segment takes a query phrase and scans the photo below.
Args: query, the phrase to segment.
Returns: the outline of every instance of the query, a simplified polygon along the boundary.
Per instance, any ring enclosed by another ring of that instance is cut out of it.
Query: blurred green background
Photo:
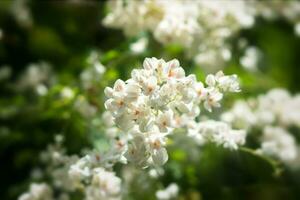
[[[112,84],[117,78],[128,78],[131,70],[135,67],[140,66],[145,57],[155,57],[167,59],[177,58],[188,73],[194,73],[200,78],[204,77],[205,71],[184,56],[182,48],[175,46],[162,46],[147,33],[143,33],[150,37],[149,46],[143,54],[136,55],[129,52],[129,45],[138,38],[126,39],[121,31],[104,28],[101,24],[101,20],[105,14],[105,2],[89,0],[83,1],[29,1],[28,6],[31,21],[23,23],[17,18],[11,9],[13,2],[8,0],[1,0],[0,5],[0,27],[2,34],[0,41],[0,69],[8,65],[11,70],[11,76],[0,80],[0,153],[0,199],[16,199],[19,194],[26,190],[32,168],[42,167],[39,161],[39,155],[53,139],[54,134],[64,134],[67,150],[71,153],[78,153],[81,149],[92,145],[88,132],[98,131],[91,130],[87,121],[81,116],[73,111],[70,102],[61,101],[57,96],[64,86],[71,87],[76,94],[82,93],[79,83],[79,74],[87,66],[86,59],[91,49],[100,52],[100,60],[107,68],[107,72],[103,77],[96,91],[87,91],[88,98],[97,105],[99,111],[103,111],[103,86]],[[201,156],[204,160],[195,159],[194,163],[189,161],[188,157],[182,149],[189,148],[184,146],[179,150],[174,149],[167,167],[166,183],[173,180],[179,183],[180,187],[188,191],[192,200],[194,195],[207,199],[300,199],[300,176],[286,170],[284,178],[274,176],[272,168],[267,163],[244,152],[231,153],[207,147]],[[224,70],[227,73],[235,73],[239,75],[242,83],[242,92],[233,98],[245,98],[262,93],[273,87],[285,87],[293,93],[300,92],[300,37],[295,36],[293,26],[283,19],[275,20],[271,22],[258,18],[254,28],[242,31],[231,42],[236,46],[240,37],[246,38],[250,44],[259,48],[262,52],[263,56],[257,72],[250,72],[241,67],[238,60],[241,54],[237,49],[233,51],[233,59]],[[51,72],[55,77],[55,85],[46,96],[38,98],[29,90],[20,90],[15,86],[30,63],[37,63],[41,61],[47,61],[52,67]],[[232,98],[224,102],[228,106],[233,103]]]

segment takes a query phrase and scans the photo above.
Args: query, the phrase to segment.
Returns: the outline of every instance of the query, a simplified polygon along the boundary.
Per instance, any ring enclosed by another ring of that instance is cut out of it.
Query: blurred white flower
[[[60,94],[62,95],[60,96],[64,99],[73,99],[75,96],[75,94],[72,88],[65,86],[67,87],[63,87]]]
[[[153,168],[149,170],[149,175],[150,177],[155,179],[158,178],[164,174],[164,169],[162,168]]]
[[[82,85],[84,88],[85,89],[89,89],[93,87],[98,87],[99,81],[100,81],[103,74],[105,73],[106,69],[99,60],[99,54],[95,51],[91,51],[91,52],[87,59],[88,67],[81,72],[80,77]]]
[[[54,200],[54,199],[52,195],[52,191],[50,187],[47,184],[43,183],[32,183],[30,186],[30,190],[26,193],[25,193],[20,196],[19,196],[18,200]]]
[[[50,64],[42,61],[42,62],[35,63],[29,64],[24,73],[20,76],[18,81],[16,87],[21,90],[30,89],[35,89],[38,93],[38,87],[40,87],[40,85],[44,85],[45,87],[53,82],[54,79],[52,71],[51,66]]]
[[[130,49],[133,53],[137,54],[141,54],[142,53],[146,50],[148,43],[148,38],[144,37],[143,37],[139,39],[135,42],[130,45]]]
[[[156,192],[156,196],[158,200],[167,200],[176,199],[178,195],[179,189],[178,185],[175,183],[171,183],[170,185],[163,190],[159,190]]]
[[[207,110],[211,112],[213,107],[219,107],[221,106],[219,102],[220,102],[223,97],[223,94],[221,93],[217,90],[212,90],[208,92],[207,96],[207,100],[205,101],[204,106]]]
[[[230,44],[226,41],[241,29],[251,27],[254,23],[254,19],[256,12],[254,12],[254,6],[246,1],[236,1],[232,2],[224,1],[207,1],[203,0],[197,1],[192,1],[174,0],[171,4],[167,1],[153,0],[148,1],[128,1],[125,5],[120,1],[113,1],[108,3],[110,11],[103,21],[104,25],[109,27],[122,29],[127,36],[136,36],[139,32],[146,31],[152,32],[156,40],[165,45],[172,44],[179,44],[186,50],[187,56],[192,57],[197,64],[208,69],[211,68],[214,70],[221,66],[231,58]]]
[[[300,114],[300,96],[298,95],[292,96],[286,89],[275,88],[269,91],[265,95],[261,95],[256,99],[246,102],[237,101],[234,105],[232,109],[222,115],[222,119],[227,122],[232,124],[235,127],[240,128],[263,127],[269,125],[275,124],[279,125],[283,127],[294,126],[300,127],[300,122],[299,118]]]
[[[257,68],[257,66],[261,56],[261,53],[259,49],[255,47],[248,47],[245,51],[245,52],[244,56],[240,58],[240,64],[246,69],[251,71],[255,71]]]
[[[245,143],[246,133],[244,130],[234,130],[227,124],[226,123],[217,121],[209,120],[210,121],[205,121],[194,124],[194,126],[189,129],[189,131],[188,136],[192,137],[197,143],[201,145],[204,143],[209,142],[213,142],[226,148],[233,149],[237,149],[239,145],[243,145]]]
[[[75,109],[83,116],[86,117],[91,117],[95,115],[97,111],[97,108],[89,103],[87,99],[82,95],[81,95],[77,97],[74,104]]]
[[[28,3],[30,1],[26,0],[14,0],[16,1],[12,1],[11,10],[11,11],[14,16],[16,20],[20,25],[25,27],[29,27],[33,24],[33,20],[30,9],[29,10]]]
[[[245,102],[240,100],[236,102],[235,103],[231,109],[230,112],[226,112],[221,115],[221,118],[223,121],[233,125],[233,127],[241,129],[248,129],[256,123],[257,119],[255,115],[252,111],[248,104]]]
[[[297,23],[294,27],[295,34],[298,36],[300,36],[300,23]]]
[[[121,179],[116,176],[114,172],[110,172],[104,169],[99,167],[99,168],[94,168],[91,183],[92,184],[85,189],[85,199],[88,200],[96,200],[94,199],[101,200],[116,200],[121,199],[120,195],[121,191]]]
[[[37,84],[36,90],[37,94],[41,96],[45,96],[48,92],[48,88],[43,84],[39,84],[38,86]]]
[[[284,162],[288,163],[296,159],[298,151],[295,139],[292,135],[282,128],[278,127],[272,127],[268,126],[264,128],[263,132],[261,148],[259,151],[267,155],[269,155],[277,157]]]

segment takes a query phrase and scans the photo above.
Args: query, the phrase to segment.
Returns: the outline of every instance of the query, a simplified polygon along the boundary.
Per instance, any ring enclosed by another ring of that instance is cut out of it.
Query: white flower
[[[85,117],[91,117],[95,115],[97,111],[97,108],[89,103],[85,97],[83,96],[78,96],[76,99],[75,103],[74,104],[75,109],[82,115]]]
[[[141,38],[135,42],[130,45],[130,49],[133,53],[138,54],[143,53],[145,50],[148,44],[148,39],[145,37],[143,37]]]
[[[85,199],[88,200],[96,200],[94,199],[101,200],[113,200],[122,199],[120,198],[121,190],[121,179],[116,176],[115,173],[107,171],[103,168],[98,167],[100,168],[95,168],[93,171],[93,177],[91,183],[91,185],[86,188],[85,191]]]
[[[233,127],[243,129],[248,129],[252,127],[257,122],[257,118],[255,114],[251,109],[251,107],[245,102],[241,100],[240,100],[236,102],[235,103],[230,111],[223,113],[221,116],[222,121],[226,122],[232,125]]]
[[[29,1],[27,0],[17,0],[13,2],[12,1],[11,10],[11,11],[16,20],[20,25],[25,27],[29,27],[33,24],[33,20],[31,12],[29,7],[28,6]]]
[[[246,132],[243,130],[234,130],[227,124],[223,122],[221,122],[209,120],[210,121],[205,121],[194,124],[194,126],[189,129],[189,136],[196,140],[200,145],[206,142],[213,142],[219,145],[223,145],[226,148],[233,149],[237,149],[239,145],[243,145],[245,142]]]
[[[223,91],[236,92],[240,92],[238,78],[237,80],[237,75],[235,75],[225,76],[223,72],[221,71],[220,71],[215,74],[216,75],[209,74],[206,79],[206,83],[207,83],[209,87],[215,87],[219,88],[219,90]]]
[[[165,171],[164,170],[163,168],[153,168],[148,171],[150,172],[148,172],[150,177],[156,179],[163,175]]]
[[[205,81],[208,86],[213,87],[214,87],[216,83],[216,79],[214,75],[210,74],[206,77],[206,81]]]
[[[151,132],[147,138],[146,137],[146,142],[148,146],[149,150],[149,151],[151,154],[151,158],[154,165],[160,166],[166,163],[168,159],[168,155],[167,151],[164,147],[166,143],[166,139],[163,134],[160,134],[156,132]]]
[[[207,90],[204,86],[203,83],[199,82],[198,82],[196,83],[195,84],[195,88],[196,94],[199,99],[199,101],[201,101],[205,99],[207,95]]]
[[[208,91],[207,98],[205,102],[204,101],[204,106],[207,110],[211,112],[212,111],[212,107],[220,107],[220,103],[219,103],[223,97],[223,94],[221,93],[217,90],[210,90],[212,91]]]
[[[72,88],[65,86],[67,87],[62,88],[61,93],[61,97],[64,99],[73,99],[75,95],[74,90],[73,92]]]
[[[268,125],[277,124],[283,127],[292,126],[300,126],[299,118],[300,114],[300,100],[299,95],[291,96],[287,90],[276,88],[271,90],[267,94],[261,95],[255,99],[249,100],[249,102],[242,102],[240,101],[236,102],[232,109],[222,116],[224,121],[231,123],[235,126],[239,123],[243,123],[243,127],[251,128],[252,127],[264,127]]]
[[[168,111],[167,111],[158,115],[156,123],[161,133],[162,132],[168,132],[168,128],[172,127],[173,116],[173,112],[170,110]]]
[[[17,199],[22,200],[52,200],[54,199],[52,195],[52,191],[50,187],[47,184],[43,183],[33,183],[30,185],[30,189],[29,192],[23,194]]]
[[[294,27],[295,34],[298,36],[300,36],[300,23],[297,23]]]
[[[169,200],[174,199],[178,196],[179,188],[177,184],[175,183],[171,183],[168,187],[163,190],[159,190],[156,192],[156,196],[158,200]]]
[[[145,139],[141,136],[135,136],[131,142],[129,143],[127,153],[126,151],[125,156],[129,162],[132,162],[139,166],[145,166],[148,159],[150,155],[149,154],[147,151],[147,148],[145,143]]]
[[[152,159],[152,163],[153,161],[154,165],[161,166],[165,164],[168,160],[168,154],[166,149],[164,148],[157,148],[159,149],[154,149],[151,157]]]
[[[48,92],[48,88],[43,84],[39,84],[38,86],[37,84],[36,90],[37,94],[41,96],[45,96]]]
[[[148,31],[152,33],[155,39],[164,45],[173,44],[178,44],[184,48],[187,56],[191,58],[198,64],[205,67],[216,69],[216,66],[221,66],[231,58],[231,47],[227,40],[243,28],[251,27],[254,23],[255,13],[255,6],[258,2],[238,1],[231,2],[223,1],[207,1],[203,0],[195,1],[191,1],[173,0],[171,4],[167,1],[153,0],[148,1],[130,1],[125,4],[118,1],[108,2],[110,11],[103,21],[104,25],[109,27],[122,29],[127,36],[136,36],[141,32]]]
[[[106,87],[104,91],[106,96],[110,98],[113,97],[119,96],[120,97],[126,95],[124,94],[125,92],[125,82],[119,79],[115,82],[115,83],[113,88],[107,87]]]
[[[136,69],[132,71],[131,78],[126,81],[118,80],[115,83],[113,88],[107,87],[105,90],[105,94],[108,98],[105,103],[105,108],[110,112],[113,117],[114,124],[130,138],[128,149],[125,156],[129,161],[141,166],[146,166],[147,164],[162,165],[167,161],[168,157],[167,151],[164,147],[166,138],[175,128],[185,127],[188,122],[193,120],[200,114],[199,104],[204,101],[204,107],[211,111],[212,107],[219,107],[221,99],[223,98],[223,92],[235,92],[239,91],[238,83],[235,76],[225,76],[221,71],[215,75],[211,75],[215,81],[215,84],[211,84],[206,88],[203,83],[197,81],[195,75],[186,75],[178,60],[172,60],[167,62],[162,59],[150,58],[146,58],[143,63],[143,69]]]
[[[261,53],[259,49],[255,47],[248,47],[245,51],[245,52],[244,56],[240,58],[240,64],[245,68],[252,71],[256,70],[257,68],[258,63],[261,56]]]
[[[91,172],[89,167],[87,166],[88,164],[88,158],[86,157],[84,157],[74,164],[70,166],[70,168],[68,172],[68,174],[71,179],[72,180],[75,187],[79,185],[80,185],[81,181],[85,179],[90,177],[91,176]]]
[[[157,84],[157,78],[152,76],[147,79],[144,79],[142,83],[142,88],[145,94],[148,95],[152,94],[152,93],[156,92],[156,90],[160,87]]]
[[[25,89],[32,88],[36,89],[39,85],[46,85],[50,84],[53,80],[51,67],[48,63],[44,62],[38,62],[40,63],[35,63],[29,64],[25,71],[19,79],[17,84],[17,88],[22,90]]]
[[[297,158],[297,154],[298,152],[296,142],[294,137],[289,133],[283,129],[279,127],[271,127],[267,126],[269,127],[265,127],[263,132],[262,143],[260,151],[265,154],[277,157],[284,162],[288,163],[292,161]]]
[[[89,65],[86,69],[81,72],[80,77],[82,85],[85,89],[88,89],[97,86],[98,83],[99,85],[99,80],[101,80],[101,78],[105,71],[106,70],[104,66],[99,60],[99,56],[97,52],[96,51],[92,51],[87,59],[87,64]]]
[[[114,122],[114,121],[113,117],[109,111],[105,111],[102,115],[102,118],[101,118],[106,126],[109,127],[111,127],[115,125]]]

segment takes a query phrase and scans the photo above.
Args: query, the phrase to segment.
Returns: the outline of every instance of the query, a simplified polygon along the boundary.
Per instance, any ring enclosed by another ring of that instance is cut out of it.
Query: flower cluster
[[[55,191],[56,197],[55,199],[70,199],[70,194],[76,190],[83,192],[86,200],[116,200],[121,198],[121,179],[115,175],[115,173],[111,171],[111,167],[117,162],[122,161],[121,156],[122,146],[120,142],[116,143],[109,151],[101,153],[98,151],[94,151],[86,152],[84,157],[80,158],[76,155],[66,155],[62,145],[63,139],[60,135],[56,137],[56,143],[49,146],[47,150],[41,154],[41,159],[47,166],[44,176],[50,178],[49,185],[43,184],[38,185],[34,183],[31,187],[29,192],[24,194],[19,197],[20,200],[53,200],[52,191]]]
[[[271,89],[268,93],[264,95],[260,95],[257,99],[251,99],[247,102],[241,101],[236,102],[231,110],[225,113],[221,116],[222,120],[231,124],[237,128],[250,128],[254,126],[263,127],[267,125],[279,125],[284,127],[293,126],[300,127],[300,96],[298,95],[292,96],[287,90],[281,89]]]
[[[131,36],[137,35],[141,31],[151,31],[156,39],[163,44],[178,44],[185,48],[189,56],[193,58],[196,63],[208,67],[214,67],[222,65],[223,62],[231,58],[230,46],[226,41],[242,28],[252,26],[254,19],[255,13],[250,5],[247,1],[237,1],[233,2],[223,1],[192,1],[176,0],[171,3],[169,1],[153,0],[148,1],[129,1],[125,3],[122,1],[113,1],[109,2],[110,12],[104,20],[104,24],[109,27],[123,29],[126,35]]]
[[[300,96],[298,95],[293,96],[287,91],[283,89],[272,89],[267,94],[259,96],[257,99],[250,99],[248,102],[239,100],[234,105],[232,109],[221,116],[222,120],[230,124],[236,128],[248,129],[249,132],[254,129],[261,130],[263,134],[261,138],[262,144],[259,151],[268,155],[274,156],[285,162],[296,159],[297,155],[297,148],[294,136],[287,131],[289,127],[293,126],[296,127],[300,127]]]
[[[93,171],[92,176],[91,183],[85,190],[85,192],[86,200],[96,200],[94,199],[101,200],[115,200],[120,199],[121,187],[121,179],[116,176],[114,172],[109,172],[102,168],[94,168]]]
[[[257,70],[258,65],[261,57],[262,57],[262,53],[261,52],[257,47],[251,46],[246,48],[244,54],[240,59],[240,64],[246,69],[250,71],[253,71]]]
[[[295,160],[297,157],[298,151],[295,139],[291,134],[284,129],[280,127],[274,127],[268,126],[264,128],[263,132],[261,148],[257,151],[264,154],[277,157],[284,162],[288,163]]]
[[[115,83],[113,88],[107,87],[104,92],[108,98],[105,104],[105,108],[110,112],[113,117],[114,123],[124,132],[128,134],[128,149],[125,154],[126,159],[141,166],[147,166],[148,164],[161,165],[167,161],[168,155],[165,148],[167,136],[176,128],[185,127],[189,122],[194,120],[200,114],[199,104],[203,103],[205,108],[210,111],[214,107],[219,107],[224,92],[239,92],[239,86],[236,75],[226,76],[220,71],[215,75],[209,74],[206,79],[207,87],[201,82],[197,82],[195,75],[186,76],[184,70],[176,59],[168,62],[154,58],[145,58],[143,65],[143,69],[136,69],[132,71],[131,78],[126,81],[118,80]]]
[[[18,199],[19,200],[54,200],[51,188],[46,184],[44,183],[32,183],[30,186],[30,190],[27,192],[21,195]]]
[[[233,130],[227,123],[216,121],[210,120],[208,121],[204,121],[199,123],[195,123],[189,130],[188,135],[194,139],[197,143],[201,145],[207,142],[213,142],[226,148],[233,149],[237,149],[239,145],[243,145],[245,142],[246,132],[243,130]]]
[[[121,193],[121,179],[115,175],[115,173],[111,171],[112,166],[117,162],[126,162],[122,157],[124,150],[125,145],[119,139],[109,151],[102,153],[95,151],[89,152],[83,157],[77,160],[76,162],[69,166],[67,173],[72,185],[76,189],[80,189],[84,188],[85,194],[85,198],[89,200],[95,200],[93,199],[102,200],[106,199],[113,200],[120,199]]]

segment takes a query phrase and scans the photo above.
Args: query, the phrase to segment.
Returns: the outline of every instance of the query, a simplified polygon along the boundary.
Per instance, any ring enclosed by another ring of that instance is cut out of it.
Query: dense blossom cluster
[[[122,156],[122,146],[120,142],[111,148],[108,152],[101,153],[97,151],[93,151],[88,153],[83,157],[79,159],[71,165],[70,164],[67,173],[72,185],[76,189],[80,189],[84,188],[85,196],[86,200],[107,200],[115,200],[120,199],[121,191],[121,179],[115,175],[115,173],[111,171],[111,167],[117,162],[122,161],[122,158],[119,157]]]
[[[121,186],[121,179],[115,176],[115,173],[106,171],[102,168],[95,168],[93,172],[93,176],[91,186],[86,187],[86,192],[87,200],[101,199],[106,200],[115,200],[120,199],[120,195],[121,189],[120,184]]]
[[[148,0],[144,1],[128,1],[125,3],[122,1],[110,1],[109,4],[110,11],[102,23],[109,27],[122,29],[127,36],[134,36],[143,31],[150,31],[156,40],[165,45],[170,44],[178,44],[184,47],[186,54],[194,60],[198,64],[205,68],[212,69],[222,65],[231,58],[231,46],[227,40],[231,38],[242,29],[251,27],[254,24],[256,16],[261,16],[267,19],[273,19],[280,16],[295,24],[295,33],[300,36],[300,3],[296,1],[270,1],[264,2],[255,0],[253,1],[208,1],[204,0],[194,1],[176,0],[171,2],[160,0]],[[253,57],[257,52],[250,48],[247,54]],[[242,64],[249,68],[253,64],[244,60]]]
[[[232,109],[221,116],[222,120],[230,124],[236,128],[248,129],[250,132],[253,128],[257,129],[261,129],[263,133],[263,137],[261,138],[262,144],[261,148],[263,153],[272,154],[272,155],[277,154],[277,157],[284,161],[296,159],[297,149],[295,140],[292,134],[290,134],[286,129],[293,126],[298,128],[300,125],[300,96],[298,95],[293,96],[287,91],[283,89],[272,89],[267,94],[259,96],[257,99],[251,99],[248,101],[239,101],[234,104]],[[281,154],[285,151],[284,156]]]
[[[70,194],[77,190],[83,192],[86,200],[116,200],[121,198],[121,179],[115,175],[116,174],[110,170],[113,164],[123,159],[118,158],[121,154],[117,151],[120,149],[115,146],[109,151],[102,153],[95,151],[86,152],[84,157],[80,158],[76,155],[66,155],[65,150],[61,147],[63,141],[61,136],[57,136],[55,144],[49,146],[47,150],[41,154],[41,158],[47,165],[44,176],[51,177],[50,185],[42,184],[38,185],[34,184],[30,187],[30,191],[21,195],[18,200],[28,200],[30,199],[35,200],[70,199]],[[53,191],[61,191],[54,198],[52,192]]]
[[[117,47],[105,52],[91,51],[86,61],[85,67],[76,78],[66,70],[56,76],[50,64],[43,61],[31,64],[18,76],[10,66],[3,65],[0,69],[0,80],[6,97],[16,95],[10,108],[10,99],[4,99],[0,115],[7,124],[0,126],[0,136],[6,136],[14,132],[18,141],[23,129],[37,125],[37,132],[42,132],[49,122],[56,125],[52,130],[58,131],[64,124],[81,122],[69,128],[62,128],[68,138],[71,131],[88,133],[85,143],[78,141],[80,145],[90,146],[86,149],[78,149],[77,155],[69,155],[63,147],[63,136],[57,136],[55,144],[50,145],[46,151],[41,153],[42,166],[46,169],[35,168],[32,174],[33,181],[26,192],[19,196],[18,200],[65,200],[74,199],[97,200],[111,200],[132,199],[131,193],[143,193],[147,190],[153,198],[160,200],[178,199],[190,192],[190,185],[200,185],[192,179],[180,190],[176,182],[166,185],[166,181],[174,179],[178,181],[200,174],[195,170],[210,168],[211,164],[198,168],[193,165],[206,157],[213,158],[210,148],[201,148],[208,143],[213,143],[224,148],[235,150],[246,143],[246,135],[250,139],[247,147],[242,150],[267,162],[277,169],[277,163],[264,155],[270,156],[292,166],[296,166],[300,158],[295,133],[300,126],[300,95],[292,95],[284,89],[273,89],[266,94],[246,101],[238,100],[229,111],[221,115],[221,121],[216,121],[206,116],[200,116],[201,108],[210,113],[215,108],[221,107],[221,102],[225,94],[240,92],[239,84],[237,75],[224,75],[222,71],[207,75],[204,82],[197,81],[195,74],[187,75],[177,59],[166,61],[162,59],[146,58],[141,68],[133,70],[128,80],[116,80],[113,87],[106,87],[104,108],[100,93],[105,84],[120,75],[117,71],[121,62],[135,63],[137,58],[154,50],[157,44],[151,40],[150,35],[161,44],[167,46],[166,56],[183,52],[204,70],[209,69],[213,71],[231,59],[234,50],[243,51],[242,56],[238,58],[240,52],[233,56],[246,69],[254,72],[261,63],[262,51],[244,38],[239,38],[241,30],[252,27],[257,16],[267,19],[283,18],[295,25],[295,32],[300,36],[300,3],[295,1],[264,1],[255,0],[243,1],[175,0],[117,0],[108,2],[109,11],[103,21],[105,26],[122,30],[127,37],[134,37],[123,43],[130,48]],[[0,26],[0,42],[5,48],[13,45],[12,51],[19,46],[20,38],[28,39],[30,53],[23,62],[32,54],[38,56],[46,52],[48,58],[53,47],[62,44],[62,51],[68,55],[69,47],[56,31],[43,27],[35,26],[29,0],[16,0],[6,4],[16,22],[11,29],[3,30]],[[42,51],[36,55],[38,41],[42,38],[32,39],[30,34],[35,35],[40,32],[44,33],[51,43],[49,51]],[[39,115],[31,117],[19,126],[10,126],[15,121],[10,116],[21,118],[36,111]],[[70,26],[75,35],[77,24],[67,19]],[[169,150],[174,161],[163,168],[169,157]],[[26,28],[31,31],[20,37],[14,33],[24,32]],[[69,59],[71,64],[82,59],[78,51],[78,59]],[[109,66],[105,77],[106,69],[100,60]],[[236,45],[230,44],[233,39],[238,39]],[[15,67],[9,56],[7,61]],[[13,28],[18,24],[23,30]],[[72,79],[77,81],[67,84]],[[162,55],[161,51],[154,54]],[[32,96],[32,90],[37,94]],[[99,58],[103,52],[103,59]]]
[[[151,173],[153,177],[161,173],[158,166],[163,165],[168,159],[168,154],[165,147],[167,143],[167,136],[178,128],[184,128],[189,135],[193,131],[203,138],[202,142],[213,142],[235,150],[239,144],[243,144],[244,133],[232,130],[229,126],[222,122],[195,122],[200,113],[199,106],[202,102],[204,108],[209,111],[219,106],[225,92],[240,92],[237,75],[227,76],[220,72],[206,76],[205,84],[197,81],[195,75],[186,76],[184,70],[177,60],[166,61],[154,58],[145,58],[143,68],[133,70],[128,81],[117,80],[113,88],[107,87],[104,92],[108,98],[105,104],[107,111],[103,113],[100,126],[109,144],[106,150],[95,150],[83,152],[84,156],[80,157],[76,155],[67,155],[62,147],[63,138],[57,136],[55,145],[50,145],[47,151],[42,153],[41,157],[43,162],[47,163],[47,167],[42,177],[50,177],[49,184],[33,185],[29,191],[20,196],[20,200],[35,199],[65,199],[72,198],[73,191],[81,191],[86,200],[98,200],[107,199],[113,200],[120,199],[122,195],[121,180],[112,170],[114,165],[119,162],[124,164],[130,162],[143,167],[151,165],[155,166]],[[96,118],[97,109],[90,104],[84,95],[74,93],[73,89],[67,86],[60,89],[60,97],[73,103],[74,108],[85,117],[89,119]],[[46,85],[49,81],[46,76],[51,70],[45,65],[33,65],[28,68],[26,75],[19,80],[29,87],[35,87],[41,84]],[[105,70],[99,61],[97,54],[92,53],[88,61],[90,66],[81,75],[83,89],[88,89],[98,84],[94,74],[101,75]],[[156,194],[158,199],[169,199],[176,198],[179,188],[173,184]]]
[[[143,65],[143,69],[136,69],[132,71],[131,78],[126,81],[118,80],[115,83],[113,88],[107,87],[105,93],[108,99],[105,103],[105,107],[111,113],[114,122],[123,132],[128,134],[128,148],[125,154],[127,160],[142,166],[146,166],[150,164],[161,165],[167,161],[168,155],[165,148],[167,137],[175,128],[179,128],[187,126],[189,122],[193,121],[200,114],[199,104],[203,103],[205,108],[210,111],[214,107],[219,107],[224,92],[239,92],[239,86],[236,75],[226,76],[220,71],[215,75],[209,74],[206,79],[207,87],[201,82],[197,82],[195,75],[186,76],[184,71],[177,60],[172,60],[168,62],[154,58],[145,58]]]
[[[255,13],[252,7],[245,1],[237,1],[233,2],[223,1],[191,1],[177,0],[172,2],[157,0],[151,0],[149,1],[129,1],[125,3],[122,1],[113,1],[109,2],[110,12],[104,20],[104,24],[110,27],[123,29],[126,35],[130,36],[135,35],[142,31],[148,31],[153,32],[154,37],[163,44],[167,44],[174,43],[179,44],[184,47],[188,55],[193,58],[195,62],[206,67],[215,67],[220,65],[225,61],[231,58],[230,45],[225,41],[235,34],[240,29],[252,26],[254,22]]]

